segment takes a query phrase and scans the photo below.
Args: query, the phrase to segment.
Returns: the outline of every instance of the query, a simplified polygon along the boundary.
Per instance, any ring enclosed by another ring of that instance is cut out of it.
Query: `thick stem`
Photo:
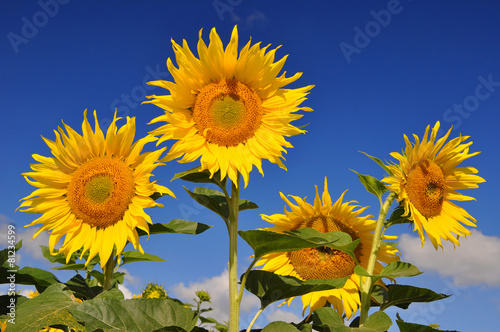
[[[382,239],[382,232],[385,219],[391,205],[396,197],[396,193],[391,193],[386,199],[380,211],[375,230],[369,259],[367,269],[368,274],[372,275],[374,271],[375,266]],[[362,326],[366,320],[368,316],[370,305],[372,285],[372,279],[368,276],[361,285],[361,308],[359,326]]]
[[[115,266],[115,262],[113,258],[111,256],[104,267],[104,280],[103,287],[104,291],[108,290],[111,288],[113,279],[113,274]]]
[[[229,242],[230,246],[229,255],[229,297],[230,311],[229,332],[239,332],[239,312],[238,289],[237,258],[238,221],[239,207],[239,199],[240,177],[238,173],[238,179],[236,184],[232,182],[232,189],[229,207]]]

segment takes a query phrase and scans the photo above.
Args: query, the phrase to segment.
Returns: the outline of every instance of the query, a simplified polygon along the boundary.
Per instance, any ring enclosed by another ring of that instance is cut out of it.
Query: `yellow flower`
[[[154,81],[148,83],[170,90],[170,95],[147,96],[154,99],[144,103],[152,103],[164,109],[165,114],[153,119],[150,123],[168,122],[150,133],[161,137],[157,144],[172,138],[178,140],[172,147],[163,161],[169,161],[182,156],[179,162],[191,162],[200,157],[201,169],[208,169],[212,175],[219,171],[223,180],[227,175],[235,184],[238,172],[242,174],[246,184],[253,166],[257,167],[262,175],[262,159],[266,159],[286,169],[281,159],[286,148],[294,147],[284,138],[306,132],[289,123],[303,116],[295,113],[300,110],[313,111],[307,107],[299,107],[313,85],[295,89],[281,88],[297,80],[301,75],[300,72],[286,79],[285,73],[278,77],[287,57],[274,63],[276,48],[267,52],[269,45],[263,48],[258,43],[250,47],[250,41],[242,48],[238,55],[238,33],[235,25],[230,41],[225,50],[220,38],[213,28],[210,34],[210,43],[208,48],[202,38],[202,30],[199,34],[198,51],[199,59],[194,56],[185,40],[182,46],[172,41],[178,67],[174,66],[170,58],[167,61],[167,67],[176,82],[164,81]]]
[[[450,241],[455,245],[459,245],[458,237],[472,234],[462,224],[475,227],[476,220],[462,208],[454,204],[450,200],[465,201],[475,200],[474,198],[460,194],[456,190],[478,187],[478,183],[485,182],[484,179],[474,174],[478,172],[474,167],[457,167],[463,161],[481,152],[469,153],[469,147],[473,142],[464,143],[470,136],[459,136],[445,143],[451,132],[451,127],[445,136],[436,141],[436,137],[440,126],[439,120],[432,130],[429,138],[429,132],[430,126],[427,126],[422,142],[418,136],[414,134],[415,142],[414,146],[404,134],[406,147],[402,154],[394,152],[390,155],[399,161],[399,165],[387,165],[392,175],[382,180],[388,184],[388,189],[397,194],[397,199],[404,208],[404,215],[414,222],[414,227],[418,232],[423,246],[425,242],[424,229],[435,248],[442,247],[441,238]]]
[[[64,235],[64,242],[59,251],[66,254],[67,261],[75,251],[82,249],[82,256],[89,250],[89,256],[86,263],[98,254],[103,267],[110,257],[117,256],[118,260],[128,240],[143,254],[136,228],[149,232],[148,223],[152,223],[151,218],[144,212],[144,208],[159,206],[150,196],[157,192],[174,196],[169,189],[149,180],[152,171],[160,164],[158,160],[164,149],[140,154],[145,144],[157,140],[151,136],[144,137],[133,143],[135,132],[135,118],[127,118],[127,123],[118,129],[115,122],[119,119],[115,115],[105,137],[99,126],[95,111],[95,132],[93,132],[85,111],[82,128],[83,137],[63,122],[67,134],[59,127],[54,141],[44,138],[54,157],[46,157],[36,154],[32,157],[40,163],[31,165],[32,172],[23,173],[27,183],[39,188],[25,198],[19,208],[25,208],[21,211],[44,214],[27,226],[42,225],[32,238],[37,236],[43,231],[50,231],[49,245],[51,252]]]
[[[302,280],[319,279],[328,279],[349,277],[343,288],[314,292],[302,296],[303,312],[310,306],[310,314],[328,302],[336,309],[340,316],[345,312],[346,318],[351,318],[356,312],[360,305],[360,276],[353,273],[356,263],[352,257],[343,252],[325,247],[317,247],[290,252],[276,253],[266,255],[259,261],[258,265],[264,265],[262,269],[281,275],[297,277]],[[281,232],[308,227],[316,229],[323,233],[338,231],[348,233],[353,240],[362,239],[355,251],[355,256],[362,267],[367,268],[376,222],[370,219],[372,215],[362,217],[358,216],[368,207],[359,208],[355,212],[356,205],[350,205],[356,201],[342,203],[345,191],[336,202],[332,203],[325,177],[325,185],[322,197],[322,202],[316,185],[316,195],[313,206],[299,197],[291,196],[298,205],[291,203],[286,196],[280,193],[281,197],[290,207],[291,211],[284,210],[285,214],[263,215],[263,219],[275,225],[267,230]],[[396,248],[382,243],[378,256],[378,260],[387,263],[399,260]],[[376,262],[374,273],[380,273],[383,267],[380,262]],[[384,239],[395,239],[397,236],[384,236]],[[289,304],[294,298],[287,299]]]
[[[168,292],[164,289],[162,285],[159,285],[155,283],[148,283],[139,297],[135,297],[138,298],[156,298],[165,299],[169,296],[167,296]]]
[[[38,293],[40,292],[31,290],[26,294],[27,297],[31,299],[32,298],[36,297],[40,294]]]

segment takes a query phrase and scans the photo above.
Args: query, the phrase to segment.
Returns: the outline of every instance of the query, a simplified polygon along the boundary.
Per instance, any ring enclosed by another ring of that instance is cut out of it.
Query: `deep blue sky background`
[[[487,181],[477,189],[463,192],[478,199],[461,205],[478,220],[478,235],[493,253],[472,246],[447,249],[446,254],[462,272],[480,276],[473,282],[462,282],[438,267],[428,268],[422,277],[402,281],[445,292],[449,284],[462,284],[455,289],[456,299],[441,306],[413,306],[408,311],[398,310],[404,319],[441,324],[441,328],[465,331],[490,331],[500,311],[500,269],[496,250],[500,247],[500,231],[497,220],[499,151],[498,126],[500,103],[500,5],[497,1],[334,1],[255,1],[243,0],[193,1],[108,1],[103,3],[76,1],[0,1],[0,96],[1,128],[0,216],[2,225],[13,222],[19,229],[33,220],[34,216],[14,211],[20,199],[34,190],[19,174],[28,170],[34,153],[47,156],[51,153],[40,136],[54,139],[53,131],[63,121],[80,132],[84,109],[97,110],[102,125],[108,125],[116,106],[120,116],[137,116],[137,138],[158,126],[145,124],[163,112],[153,105],[139,105],[145,94],[164,94],[165,90],[144,85],[146,81],[158,78],[172,80],[164,65],[168,57],[174,58],[170,40],[187,40],[192,50],[196,50],[199,29],[203,28],[206,43],[211,28],[215,26],[225,46],[234,25],[238,24],[241,48],[251,37],[253,43],[283,45],[277,53],[278,58],[290,54],[284,68],[291,77],[296,71],[304,74],[292,87],[316,84],[305,104],[315,110],[297,121],[297,125],[309,124],[307,134],[289,139],[295,148],[288,151],[285,170],[264,161],[264,178],[255,170],[251,173],[249,186],[240,195],[257,203],[260,209],[240,214],[240,229],[268,227],[258,214],[282,213],[284,205],[278,192],[314,199],[314,185],[322,187],[324,176],[328,177],[332,199],[350,188],[346,198],[372,207],[368,213],[377,214],[378,201],[365,192],[351,169],[383,178],[383,170],[357,151],[365,151],[382,159],[390,159],[389,153],[403,149],[403,133],[422,135],[427,125],[439,120],[446,130],[454,124],[453,135],[471,135],[474,142],[470,151],[483,151],[480,155],[465,162],[463,166],[475,166]],[[146,251],[163,257],[168,262],[125,265],[131,276],[126,287],[136,295],[145,283],[156,280],[175,294],[182,281],[187,288],[192,282],[207,283],[227,269],[227,237],[223,222],[191,201],[181,186],[194,188],[193,184],[170,180],[175,173],[197,165],[172,162],[155,171],[155,176],[176,193],[178,199],[162,198],[165,208],[148,210],[155,222],[166,222],[174,218],[183,218],[215,225],[212,229],[198,236],[176,235],[157,236],[141,242]],[[24,252],[21,264],[51,268],[33,252]],[[246,268],[251,251],[242,240],[239,254],[241,269]],[[414,255],[434,261],[445,255],[440,251]],[[395,227],[390,234],[411,234],[407,227]],[[290,311],[300,317],[300,302],[297,298]],[[471,261],[485,263],[471,270],[466,267]],[[403,236],[404,243],[409,244],[417,233]],[[279,316],[286,307],[267,309]],[[486,282],[480,275],[489,273],[497,276]],[[253,307],[242,319],[242,323],[256,312]],[[64,281],[72,275],[58,274]],[[259,323],[266,324],[265,313]]]

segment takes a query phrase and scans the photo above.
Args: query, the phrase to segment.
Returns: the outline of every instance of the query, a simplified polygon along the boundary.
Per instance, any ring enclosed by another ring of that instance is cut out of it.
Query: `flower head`
[[[164,286],[159,285],[156,283],[148,283],[138,298],[153,298],[166,299],[167,297],[168,292],[162,287]]]
[[[286,169],[281,159],[286,148],[294,147],[284,138],[306,132],[289,123],[302,117],[297,110],[313,111],[307,107],[299,107],[313,85],[295,89],[284,89],[283,87],[297,80],[301,76],[301,72],[287,78],[284,73],[277,77],[286,60],[286,56],[274,63],[276,49],[268,51],[269,45],[261,49],[260,42],[250,47],[250,41],[242,48],[238,56],[238,32],[235,26],[229,43],[225,50],[220,38],[213,28],[210,34],[210,45],[206,46],[200,29],[198,48],[199,59],[194,56],[185,40],[182,46],[172,41],[178,67],[174,66],[170,58],[166,62],[175,82],[155,81],[148,83],[170,90],[170,95],[150,96],[153,100],[147,102],[152,103],[164,109],[165,113],[150,122],[168,122],[150,133],[161,136],[158,144],[165,140],[174,139],[178,140],[166,155],[165,162],[182,156],[181,162],[191,162],[201,157],[201,170],[208,169],[212,175],[219,171],[222,179],[227,176],[237,184],[238,171],[247,183],[253,166],[257,167],[262,174],[262,159],[266,159]]]
[[[310,315],[329,301],[341,316],[345,312],[347,318],[351,318],[360,306],[360,277],[353,272],[357,262],[346,253],[325,247],[318,247],[289,252],[267,254],[259,261],[258,265],[264,265],[262,269],[273,272],[277,274],[296,277],[302,280],[319,279],[328,279],[349,277],[343,288],[313,292],[302,296],[303,312],[310,306]],[[289,206],[291,211],[284,210],[285,214],[263,215],[263,219],[275,225],[267,230],[281,232],[307,227],[313,228],[323,233],[338,231],[348,233],[353,240],[361,239],[360,243],[354,252],[356,259],[362,267],[367,268],[376,222],[372,220],[372,214],[361,218],[360,214],[367,208],[365,207],[353,210],[359,206],[350,204],[356,201],[343,202],[344,192],[336,202],[332,203],[325,177],[325,187],[321,198],[316,187],[316,195],[313,206],[297,196],[292,196],[297,205],[293,204],[286,196],[281,193],[281,197]],[[381,244],[374,272],[379,273],[382,269],[382,265],[379,261],[389,263],[398,260],[397,249],[387,244]],[[384,236],[384,239],[393,239],[397,237]],[[289,304],[293,298],[289,298]]]
[[[430,125],[426,129],[421,142],[418,136],[414,134],[415,144],[411,143],[405,134],[406,147],[402,154],[395,152],[390,155],[399,161],[399,165],[387,165],[392,174],[382,180],[388,184],[388,189],[397,194],[397,199],[404,208],[404,215],[414,222],[414,227],[418,232],[423,246],[425,242],[425,231],[435,248],[442,247],[441,239],[448,240],[455,245],[459,245],[458,237],[472,234],[462,224],[474,227],[476,220],[463,209],[451,202],[452,200],[463,201],[475,200],[474,198],[460,194],[456,190],[478,187],[478,183],[486,181],[475,174],[479,171],[472,167],[457,167],[465,160],[481,152],[469,153],[469,147],[473,142],[464,143],[470,136],[460,136],[450,140],[445,144],[451,132],[451,127],[445,136],[436,141],[440,125],[439,120],[433,128],[429,136]]]
[[[58,251],[65,254],[68,262],[74,252],[81,249],[81,258],[88,251],[87,263],[98,254],[103,267],[110,257],[117,256],[118,260],[128,240],[143,253],[136,228],[149,232],[148,223],[152,223],[151,219],[143,210],[148,207],[163,206],[149,197],[156,193],[166,194],[176,197],[169,189],[149,180],[152,171],[160,164],[158,160],[164,149],[141,153],[145,144],[157,140],[151,136],[144,137],[133,143],[135,132],[135,118],[127,118],[127,123],[120,128],[116,127],[116,113],[105,137],[101,130],[95,113],[95,131],[90,127],[85,110],[82,128],[83,137],[63,122],[66,133],[60,128],[55,133],[56,141],[43,138],[51,150],[53,157],[46,157],[36,154],[32,156],[38,163],[31,165],[32,172],[23,173],[27,182],[38,188],[23,200],[19,208],[26,212],[43,214],[27,226],[42,225],[32,238],[37,236],[43,231],[50,231],[49,247],[52,253],[55,246],[63,236],[64,242]]]

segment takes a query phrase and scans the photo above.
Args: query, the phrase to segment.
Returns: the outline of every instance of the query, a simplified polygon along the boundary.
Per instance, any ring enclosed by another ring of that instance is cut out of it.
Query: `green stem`
[[[111,288],[113,279],[113,274],[115,266],[115,262],[113,258],[111,256],[104,267],[104,280],[103,287],[104,291],[108,290]]]
[[[244,274],[241,281],[240,288],[238,296],[238,306],[241,302],[242,298],[245,287],[246,281],[249,273],[257,262],[258,260],[258,258],[254,258],[252,262]]]
[[[249,325],[246,331],[248,332],[252,330],[251,329],[262,312],[264,311],[265,307],[261,308],[260,308],[255,315]]]
[[[230,246],[229,253],[229,297],[230,311],[229,332],[239,332],[239,304],[237,264],[237,250],[238,228],[239,200],[240,176],[238,173],[237,183],[232,183],[232,188],[229,209],[229,242]]]
[[[386,199],[380,211],[375,230],[369,259],[367,269],[368,275],[373,275],[374,270],[377,259],[378,252],[381,244],[382,236],[382,232],[385,219],[390,207],[396,197],[396,193],[391,193]],[[361,308],[359,326],[362,326],[367,319],[370,307],[372,286],[372,279],[369,277],[367,277],[361,286]]]

